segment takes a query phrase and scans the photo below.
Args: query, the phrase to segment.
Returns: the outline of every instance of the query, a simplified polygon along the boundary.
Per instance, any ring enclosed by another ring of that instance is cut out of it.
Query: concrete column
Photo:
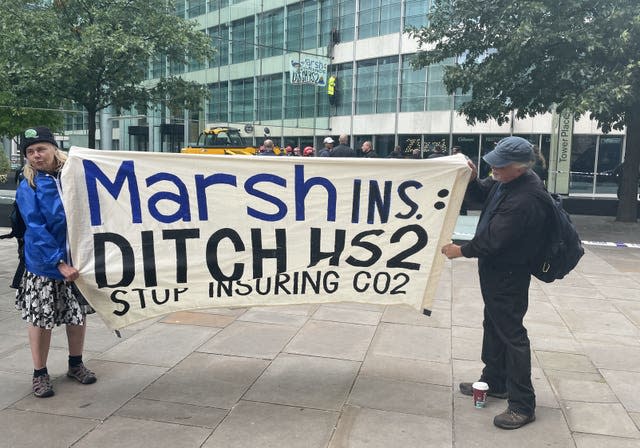
[[[112,109],[110,106],[100,111],[100,149],[105,150],[113,150],[112,131]]]

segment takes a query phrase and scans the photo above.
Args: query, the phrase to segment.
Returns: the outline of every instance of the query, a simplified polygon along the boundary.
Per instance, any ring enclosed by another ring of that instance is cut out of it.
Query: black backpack
[[[547,283],[564,278],[569,272],[575,268],[584,253],[580,238],[568,214],[563,208],[560,196],[544,192],[544,200],[547,205],[548,212],[545,230],[547,238],[531,264],[531,274],[537,278]]]
[[[17,203],[14,201],[12,205],[12,210],[10,215],[11,229],[10,233],[0,236],[0,239],[16,238],[18,245],[18,256],[19,262],[10,287],[17,289],[19,285],[25,270],[24,253],[24,235],[26,230],[26,226],[19,211]]]

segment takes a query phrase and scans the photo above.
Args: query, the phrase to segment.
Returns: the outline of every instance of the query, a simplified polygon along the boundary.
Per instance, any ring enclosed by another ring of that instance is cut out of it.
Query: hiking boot
[[[75,379],[82,384],[91,384],[96,382],[97,380],[95,373],[90,370],[82,363],[74,367],[69,367],[67,374],[68,377]]]
[[[531,422],[535,421],[535,413],[529,415],[520,413],[511,409],[507,408],[502,414],[497,415],[494,419],[494,425],[502,429],[516,429],[521,427]]]
[[[32,384],[32,389],[35,396],[39,398],[43,398],[50,397],[54,395],[54,391],[48,374],[46,374],[41,376],[33,377]]]
[[[473,396],[473,389],[472,384],[474,383],[468,382],[464,382],[459,384],[460,392],[464,395]],[[504,399],[508,398],[508,392],[495,392],[490,389],[487,391],[487,395],[495,398]]]

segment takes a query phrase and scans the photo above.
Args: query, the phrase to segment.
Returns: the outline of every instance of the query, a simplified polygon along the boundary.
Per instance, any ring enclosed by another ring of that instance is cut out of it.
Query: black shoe
[[[474,383],[468,382],[464,382],[459,384],[460,392],[464,395],[473,396],[473,389],[472,384]],[[501,399],[505,399],[509,397],[507,392],[497,392],[490,390],[486,393],[489,396]]]
[[[535,413],[528,415],[517,412],[507,408],[504,412],[498,415],[494,419],[494,425],[502,429],[516,429],[521,427],[531,422],[535,421]]]

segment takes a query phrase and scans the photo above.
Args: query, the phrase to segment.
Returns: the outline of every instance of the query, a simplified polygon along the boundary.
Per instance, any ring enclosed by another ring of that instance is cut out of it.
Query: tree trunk
[[[637,196],[638,194],[638,182],[640,167],[640,111],[634,111],[629,114],[629,118],[626,123],[627,141],[623,168],[621,188],[621,199],[619,200],[617,212],[616,221],[623,222],[637,222],[638,204]]]
[[[95,108],[92,110],[85,107],[87,109],[88,115],[88,147],[92,149],[96,149],[96,116],[97,110],[96,112]]]

